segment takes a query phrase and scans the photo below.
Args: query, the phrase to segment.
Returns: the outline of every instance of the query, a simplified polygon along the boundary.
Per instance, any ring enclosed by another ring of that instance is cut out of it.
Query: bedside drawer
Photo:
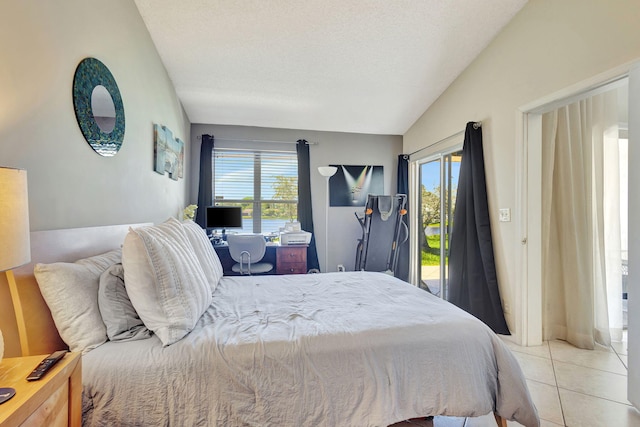
[[[56,427],[64,427],[68,426],[69,416],[69,385],[66,381],[58,389],[51,393],[50,397],[35,410],[19,427],[37,427],[41,426]]]
[[[282,262],[291,263],[293,262],[298,263],[306,263],[306,255],[307,247],[282,247],[278,248],[277,257],[278,261],[282,260]]]
[[[307,271],[306,267],[306,263],[278,263],[277,268],[277,274],[305,274]]]
[[[42,426],[61,427],[81,427],[82,417],[82,402],[81,355],[77,353],[67,353],[41,380],[29,382],[25,378],[46,355],[29,356],[3,359],[0,365],[0,383],[4,387],[13,387],[16,391],[15,396],[0,406],[0,427],[38,427]]]
[[[276,265],[276,274],[305,274],[307,271],[307,245],[303,246],[281,246],[277,248]]]

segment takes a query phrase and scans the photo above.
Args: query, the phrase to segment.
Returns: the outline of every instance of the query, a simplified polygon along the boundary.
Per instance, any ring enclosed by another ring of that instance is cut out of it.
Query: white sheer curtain
[[[543,243],[543,339],[562,339],[582,348],[594,348],[596,343],[609,346],[611,341],[611,329],[622,331],[620,235],[620,213],[617,96],[614,90],[560,108],[543,115],[542,239]],[[620,301],[620,308],[609,307],[608,300]]]

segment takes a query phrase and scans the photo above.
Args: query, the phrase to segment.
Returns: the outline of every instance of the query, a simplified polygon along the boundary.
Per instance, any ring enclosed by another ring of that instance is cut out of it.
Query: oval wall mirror
[[[98,85],[93,90],[91,99],[91,103],[93,118],[101,131],[108,134],[112,132],[115,126],[116,118],[115,106],[112,98],[107,89],[103,85]]]
[[[79,64],[74,75],[73,90],[74,109],[79,126],[85,138],[94,151],[103,156],[114,156],[122,146],[125,128],[124,110],[121,96],[115,80],[108,68],[101,62],[94,58],[85,58]]]

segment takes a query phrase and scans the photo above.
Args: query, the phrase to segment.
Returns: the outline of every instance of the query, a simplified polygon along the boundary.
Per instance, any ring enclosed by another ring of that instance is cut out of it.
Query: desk
[[[307,245],[292,245],[284,246],[268,244],[263,261],[273,264],[274,268],[271,272],[265,274],[305,274],[307,271]],[[235,263],[229,253],[229,247],[226,245],[215,245],[213,246],[221,262],[225,275],[240,275],[232,271],[232,267]]]

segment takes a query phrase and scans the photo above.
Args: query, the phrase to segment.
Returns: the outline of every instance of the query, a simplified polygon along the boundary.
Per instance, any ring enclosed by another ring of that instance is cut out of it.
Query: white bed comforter
[[[155,336],[147,340],[123,343],[109,342],[83,356],[83,405],[85,426],[134,425],[139,426],[385,426],[404,419],[429,415],[480,416],[495,410],[500,415],[528,426],[537,426],[539,421],[522,373],[514,357],[499,338],[485,325],[467,313],[413,286],[381,273],[355,272],[284,276],[224,277],[218,286],[211,305],[192,332],[179,342],[164,348]]]

